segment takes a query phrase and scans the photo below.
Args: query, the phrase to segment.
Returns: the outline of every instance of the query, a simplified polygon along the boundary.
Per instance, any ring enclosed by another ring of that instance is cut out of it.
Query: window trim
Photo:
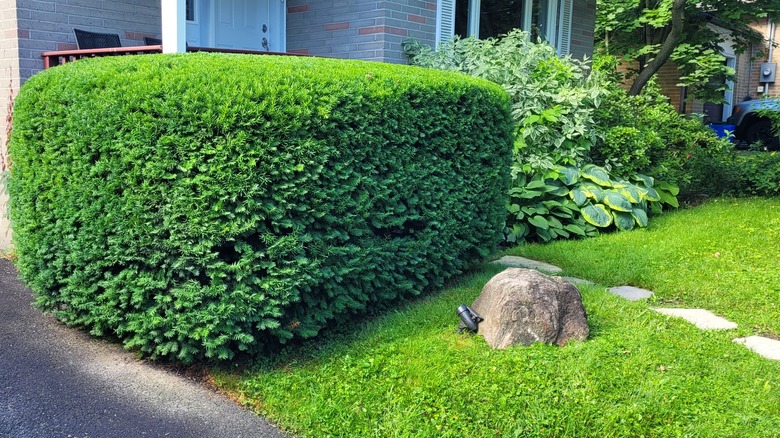
[[[566,43],[565,35],[570,34],[572,29],[565,29],[566,26],[571,27],[572,23],[572,10],[573,0],[548,0],[545,28],[545,40],[554,47],[562,56],[569,53],[571,47],[558,47],[562,43]],[[454,35],[455,22],[455,0],[438,0],[437,5],[436,39],[435,43],[437,47],[442,43]],[[479,35],[481,0],[469,0],[469,14],[466,34],[470,37]],[[533,0],[526,0],[523,4],[523,18],[522,29],[529,30],[532,22]]]
[[[191,24],[199,24],[199,0],[185,0],[185,17],[185,22]],[[187,7],[186,6],[188,4],[190,4],[191,11],[193,16],[192,20],[188,19],[186,16]]]

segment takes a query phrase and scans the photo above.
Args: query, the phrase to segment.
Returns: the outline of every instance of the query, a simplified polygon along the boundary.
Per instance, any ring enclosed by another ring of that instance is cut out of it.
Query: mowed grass
[[[502,269],[487,264],[449,284],[444,290],[390,312],[293,348],[244,372],[213,371],[215,382],[288,431],[300,436],[396,437],[493,436],[623,437],[627,436],[780,437],[780,362],[767,360],[732,342],[734,337],[752,333],[754,324],[777,330],[778,313],[770,297],[748,291],[760,288],[777,303],[776,274],[766,267],[778,267],[776,246],[780,203],[776,200],[722,201],[656,218],[649,229],[581,241],[522,247],[511,251],[557,263],[569,274],[592,279],[607,285],[628,283],[657,290],[662,302],[707,307],[740,323],[738,330],[704,332],[679,319],[666,317],[649,309],[660,303],[628,302],[605,291],[603,285],[581,288],[591,331],[590,339],[562,347],[538,345],[493,351],[480,336],[457,333],[456,305],[473,301],[489,278]],[[772,261],[753,256],[754,252],[776,255]],[[766,229],[774,223],[774,249]],[[698,296],[718,292],[724,296],[708,299]]]
[[[706,308],[743,326],[774,335],[780,334],[780,198],[766,199],[719,199],[695,208],[681,210],[653,218],[648,228],[627,233],[617,233],[580,241],[557,242],[549,245],[528,245],[511,249],[508,253],[547,261],[565,269],[568,274],[582,277],[606,285],[632,285],[652,290],[656,294],[651,304],[666,307]]]

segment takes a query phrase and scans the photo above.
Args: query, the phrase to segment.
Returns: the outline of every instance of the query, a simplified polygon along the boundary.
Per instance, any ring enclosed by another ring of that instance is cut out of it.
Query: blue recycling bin
[[[729,140],[729,141],[733,141],[734,135],[735,125],[723,124],[709,124],[708,126],[714,131],[719,138],[725,138]]]

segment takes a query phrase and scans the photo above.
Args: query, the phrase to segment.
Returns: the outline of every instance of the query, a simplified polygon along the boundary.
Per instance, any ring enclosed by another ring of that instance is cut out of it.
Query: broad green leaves
[[[581,61],[559,57],[554,48],[547,44],[531,41],[527,32],[515,30],[499,39],[456,38],[442,43],[436,50],[413,41],[406,43],[404,48],[414,65],[445,70],[453,70],[492,81],[502,86],[512,100],[512,115],[516,123],[514,169],[529,175],[549,171],[559,164],[579,165],[585,161],[597,135],[593,115],[600,102],[608,94],[599,75]]]
[[[612,224],[612,217],[608,209],[603,204],[590,204],[581,209],[582,216],[586,221],[595,226],[601,228],[605,228]]]
[[[611,209],[616,211],[627,212],[631,212],[633,208],[631,201],[625,196],[619,192],[612,190],[605,192],[602,201],[605,205]]]
[[[612,183],[611,184],[610,178],[606,171],[602,168],[592,165],[586,165],[580,173],[582,177],[591,181],[602,187],[610,187]]]
[[[524,239],[548,241],[557,238],[584,237],[596,235],[598,231],[612,228],[624,231],[648,226],[648,209],[660,213],[662,202],[676,207],[676,187],[670,184],[660,183],[653,187],[654,180],[644,175],[635,175],[632,182],[612,178],[605,169],[592,165],[581,168],[559,166],[548,172],[531,176],[521,175],[515,180],[516,184],[510,191],[511,199],[508,209],[508,224],[504,235],[508,242],[517,242]]]

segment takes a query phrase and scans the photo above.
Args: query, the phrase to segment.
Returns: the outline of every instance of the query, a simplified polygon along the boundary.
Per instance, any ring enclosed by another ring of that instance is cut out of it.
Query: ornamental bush
[[[605,120],[613,107],[603,102],[625,92],[609,80],[615,76],[606,68],[589,72],[586,63],[566,57],[560,58],[554,48],[543,42],[532,43],[527,32],[516,30],[496,39],[454,38],[441,44],[437,50],[410,40],[404,46],[412,64],[435,69],[458,71],[494,82],[502,86],[511,99],[513,116],[516,124],[514,158],[511,171],[512,180],[504,235],[506,242],[545,241],[561,238],[595,236],[601,231],[612,229],[624,230],[646,225],[646,212],[659,213],[662,205],[677,206],[677,187],[662,182],[654,188],[655,179],[637,172],[647,168],[651,161],[644,154],[661,142],[646,147],[645,143],[658,139],[651,133]],[[593,160],[604,167],[593,173]],[[592,196],[587,199],[579,197],[583,189]],[[621,166],[624,173],[611,172]],[[605,104],[609,110],[600,110]],[[624,146],[626,139],[633,141]]]
[[[713,176],[700,173],[698,162],[702,160],[716,162],[730,159],[733,147],[727,140],[719,139],[711,129],[702,123],[701,119],[679,114],[666,97],[662,95],[657,84],[651,81],[640,96],[628,96],[624,90],[615,84],[605,84],[610,96],[602,101],[594,115],[597,128],[603,135],[597,136],[597,140],[590,152],[592,162],[607,169],[614,176],[628,178],[637,173],[649,175],[661,181],[677,185],[681,188],[681,197],[688,198],[696,195],[699,181]],[[597,57],[594,68],[609,76],[616,72],[616,64],[613,57],[601,54]]]
[[[117,335],[127,347],[152,357],[229,359],[240,350],[259,354],[268,343],[313,336],[332,319],[363,311],[434,288],[490,252],[502,236],[512,145],[512,127],[507,96],[499,86],[466,76],[405,66],[326,59],[213,54],[116,57],[84,60],[48,70],[30,78],[17,97],[10,151],[14,164],[10,184],[10,210],[20,273],[37,295],[37,304],[68,324],[88,327],[94,335]]]
[[[598,74],[588,74],[587,64],[569,57],[560,58],[554,47],[542,42],[532,42],[527,32],[514,30],[499,38],[477,39],[472,37],[463,39],[456,37],[441,44],[436,50],[413,40],[406,41],[405,50],[412,64],[440,70],[457,71],[494,82],[502,86],[511,99],[513,116],[516,123],[514,173],[538,174],[551,170],[557,165],[578,166],[587,163],[588,153],[595,140],[594,113],[601,99],[608,94],[603,85],[604,79]]]

